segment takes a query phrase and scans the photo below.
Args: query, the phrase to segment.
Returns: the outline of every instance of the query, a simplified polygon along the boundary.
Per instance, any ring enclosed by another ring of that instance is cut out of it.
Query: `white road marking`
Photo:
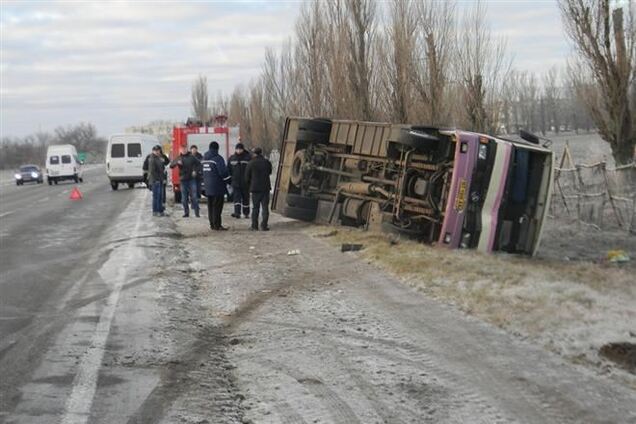
[[[16,212],[17,211],[10,211],[0,214],[0,218],[2,218],[6,216],[10,215]]]
[[[73,381],[72,391],[65,405],[65,412],[61,424],[84,424],[88,422],[89,417],[96,391],[98,375],[102,362],[113,319],[122,288],[126,280],[127,270],[132,264],[122,263],[117,273],[114,277],[114,286],[102,311],[88,350],[82,358]],[[147,196],[147,190],[144,195],[144,201],[140,205],[137,215],[131,241],[126,246],[123,258],[133,257],[132,250],[136,247],[134,238],[138,233],[140,227],[142,214]]]
[[[36,203],[40,203],[45,202],[49,200],[49,197],[45,197],[45,198],[40,199],[37,201],[36,202]]]

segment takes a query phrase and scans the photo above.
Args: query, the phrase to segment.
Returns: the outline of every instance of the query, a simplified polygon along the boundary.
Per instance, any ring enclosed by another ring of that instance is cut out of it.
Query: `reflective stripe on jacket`
[[[226,194],[226,186],[230,181],[231,178],[228,173],[223,157],[218,154],[218,151],[212,150],[208,150],[204,156],[204,160],[202,161],[203,177],[205,184],[205,190],[206,196],[221,196]]]

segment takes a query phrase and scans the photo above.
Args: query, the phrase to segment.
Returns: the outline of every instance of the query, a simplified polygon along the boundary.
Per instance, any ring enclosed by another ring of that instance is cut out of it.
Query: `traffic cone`
[[[81,200],[83,197],[80,191],[77,187],[74,187],[72,191],[71,190],[70,199],[73,200]]]

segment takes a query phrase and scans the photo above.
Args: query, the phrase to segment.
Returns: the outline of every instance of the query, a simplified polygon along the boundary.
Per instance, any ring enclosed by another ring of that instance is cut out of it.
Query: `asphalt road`
[[[0,182],[0,377],[0,421],[14,422],[63,422],[87,422],[97,384],[100,361],[111,333],[112,324],[121,291],[136,278],[127,271],[136,268],[141,274],[147,261],[142,256],[144,248],[136,248],[135,239],[142,231],[149,192],[142,187],[111,192],[103,168],[92,168],[85,173],[84,182],[77,185],[83,194],[83,200],[73,201],[68,198],[75,184],[69,182],[51,186],[46,184],[17,186],[6,179]],[[126,320],[126,312],[117,315]],[[131,264],[134,256],[140,259]]]

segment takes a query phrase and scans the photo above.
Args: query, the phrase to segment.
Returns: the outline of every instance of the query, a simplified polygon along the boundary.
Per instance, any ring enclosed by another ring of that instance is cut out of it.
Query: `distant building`
[[[139,133],[152,134],[157,136],[162,144],[169,143],[172,138],[172,132],[173,128],[178,122],[174,121],[160,120],[156,120],[148,123],[144,125],[127,127],[125,130],[126,133]]]

